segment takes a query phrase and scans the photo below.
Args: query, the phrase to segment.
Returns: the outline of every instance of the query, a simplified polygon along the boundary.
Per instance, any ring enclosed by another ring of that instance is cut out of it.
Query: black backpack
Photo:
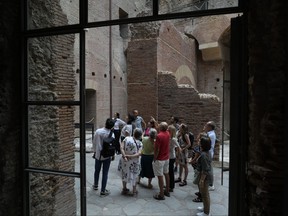
[[[104,138],[103,141],[103,147],[101,153],[101,154],[104,158],[109,157],[111,157],[115,155],[116,147],[115,139],[112,136],[113,130],[111,130],[108,137]]]

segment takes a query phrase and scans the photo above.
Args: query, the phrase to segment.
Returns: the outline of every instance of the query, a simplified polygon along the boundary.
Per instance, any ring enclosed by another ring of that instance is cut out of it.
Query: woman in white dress
[[[137,128],[135,128],[133,135],[135,136],[126,136],[124,140],[121,143],[120,149],[122,156],[119,161],[118,170],[122,179],[122,186],[123,184],[122,194],[135,195],[137,194],[137,190],[136,188],[138,177],[140,173],[141,167],[140,163],[140,159],[142,148],[142,143],[140,140],[142,136],[142,130]],[[127,183],[131,183],[133,188],[132,192],[129,192],[129,190],[127,187]]]

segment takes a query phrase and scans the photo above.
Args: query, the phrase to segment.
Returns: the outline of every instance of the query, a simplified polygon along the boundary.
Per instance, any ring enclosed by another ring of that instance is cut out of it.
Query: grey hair
[[[142,134],[142,130],[139,128],[135,128],[133,134],[135,138],[135,139],[139,140],[141,138]]]
[[[155,139],[157,135],[157,130],[153,128],[151,128],[149,132],[149,136],[151,139]]]

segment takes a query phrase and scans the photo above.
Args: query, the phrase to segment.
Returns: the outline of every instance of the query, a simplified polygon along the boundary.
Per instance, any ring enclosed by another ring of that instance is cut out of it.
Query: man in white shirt
[[[106,188],[108,177],[109,168],[110,168],[111,157],[107,157],[105,158],[101,155],[101,151],[103,147],[103,140],[104,138],[109,136],[111,130],[114,126],[114,120],[110,118],[108,118],[105,123],[105,127],[97,129],[94,136],[93,143],[93,147],[94,153],[93,157],[95,158],[95,163],[94,182],[93,189],[98,191],[98,187],[99,175],[101,170],[102,164],[103,166],[102,179],[100,196],[106,196],[110,194],[110,193]],[[114,137],[114,135],[112,132],[112,136]]]
[[[138,110],[134,109],[133,112],[133,114],[135,118],[135,122],[136,128],[140,128],[142,131],[142,132],[144,131],[146,127],[146,123],[142,117],[140,115],[139,117]]]

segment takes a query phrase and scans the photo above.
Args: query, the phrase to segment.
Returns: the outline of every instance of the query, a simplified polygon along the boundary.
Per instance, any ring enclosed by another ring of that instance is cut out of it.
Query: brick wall
[[[196,48],[194,39],[191,39],[182,34],[176,29],[172,23],[168,21],[162,22],[159,34],[158,47],[158,71],[167,71],[176,72],[179,66],[184,65],[188,66],[194,75],[196,74],[196,61],[195,50]]]
[[[29,65],[28,73],[29,79],[29,99],[39,101],[73,101],[75,94],[75,73],[73,69],[74,65],[74,35],[61,35],[54,36],[35,38],[29,40],[29,55],[28,53]],[[29,158],[31,167],[42,168],[64,171],[74,171],[74,113],[75,107],[71,106],[29,106],[29,131],[28,135],[29,145]],[[74,189],[74,178],[70,178],[51,175],[30,173],[31,194],[31,215],[37,215],[44,214],[50,215],[54,214],[59,215],[63,214],[76,215],[76,197]],[[40,2],[30,1],[30,10],[33,15],[30,21],[34,28],[42,27],[43,23],[48,26],[57,26],[67,24],[67,19],[61,9],[58,1],[51,5]],[[43,18],[47,22],[42,22]]]
[[[146,122],[150,120],[150,115],[156,118],[158,117],[157,104],[158,99],[157,84],[158,86],[157,77],[157,39],[147,39],[143,40],[130,41],[127,55],[128,63],[128,74],[127,83],[128,101],[127,108],[130,113],[134,109],[138,109],[139,113],[144,119]]]
[[[178,78],[178,84],[183,84],[184,80],[181,80],[181,78],[188,74],[184,73],[190,73],[187,81],[186,79],[186,84],[192,85],[196,87],[197,83],[197,70],[196,49],[195,40],[186,36],[178,31],[172,23],[168,21],[161,22],[161,27],[159,32],[158,43],[158,53],[157,57],[158,59],[157,63],[158,67],[158,71],[169,71],[173,72]],[[185,65],[186,71],[180,71]],[[178,72],[183,74],[176,74]]]
[[[191,130],[196,137],[202,131],[204,126],[207,122],[212,120],[216,123],[216,127],[215,131],[218,137],[220,137],[221,129],[221,104],[218,97],[214,95],[208,94],[201,94],[194,88],[188,85],[182,85],[178,86],[176,82],[175,77],[172,73],[168,72],[159,72],[158,75],[158,92],[159,96],[158,101],[158,105],[159,121],[167,121],[170,116],[173,115],[178,117],[182,123],[184,123],[188,125],[190,132]],[[215,151],[214,159],[219,161],[219,147],[217,144]]]
[[[223,64],[221,60],[217,61],[209,61],[207,62],[203,61],[201,56],[200,55],[198,59],[198,64],[197,89],[201,92],[203,92],[217,95],[220,99],[222,102],[223,94]]]

